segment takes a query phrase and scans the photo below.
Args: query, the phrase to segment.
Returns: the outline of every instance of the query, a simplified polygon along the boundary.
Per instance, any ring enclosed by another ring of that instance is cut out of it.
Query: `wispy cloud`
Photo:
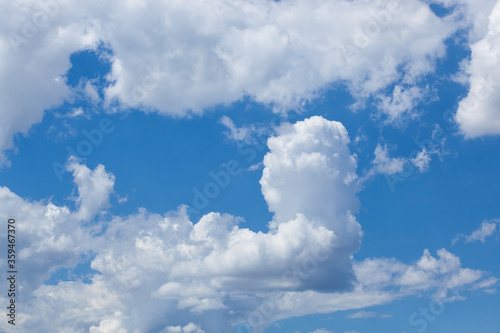
[[[500,219],[493,219],[491,220],[482,222],[479,228],[468,235],[462,234],[457,235],[456,238],[452,241],[452,245],[456,243],[462,238],[465,242],[465,243],[469,243],[478,241],[485,244],[487,238],[495,234],[498,230],[498,226],[500,223]]]
[[[348,316],[348,318],[353,319],[370,318],[376,317],[378,314],[375,312],[360,311],[358,312],[357,312]]]

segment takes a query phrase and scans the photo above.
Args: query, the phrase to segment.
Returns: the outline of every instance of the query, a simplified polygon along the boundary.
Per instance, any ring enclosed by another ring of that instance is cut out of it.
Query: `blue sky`
[[[0,332],[41,332],[277,332],[324,333],[499,332],[498,262],[500,219],[498,178],[500,119],[500,2],[491,0],[327,1],[185,1],[75,2],[55,1],[2,4],[0,31],[0,164],[0,216],[3,221],[13,217],[17,222],[18,295],[16,328],[3,319]],[[6,295],[0,295],[2,305],[10,301]],[[3,245],[7,237],[5,229],[0,234]]]

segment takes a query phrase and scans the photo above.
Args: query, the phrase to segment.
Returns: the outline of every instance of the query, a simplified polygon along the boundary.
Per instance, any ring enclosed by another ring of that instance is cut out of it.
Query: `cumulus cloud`
[[[187,2],[153,3],[147,6],[135,4],[121,8],[114,22],[102,23],[106,30],[107,41],[113,50],[113,69],[110,77],[115,83],[107,89],[107,97],[117,99],[125,105],[135,106],[142,103],[164,113],[179,114],[187,110],[198,113],[207,106],[232,102],[248,95],[259,102],[273,105],[280,110],[300,108],[303,102],[315,97],[317,91],[335,81],[346,81],[356,95],[367,96],[399,79],[397,67],[404,64],[410,78],[432,70],[432,59],[444,55],[444,41],[454,29],[435,16],[425,3],[417,1],[353,1],[276,2],[262,1],[247,3],[239,1],[221,1],[205,4]],[[137,44],[132,48],[130,43],[124,43],[121,32],[116,31],[115,26],[125,18],[132,28],[129,17],[133,11],[136,23],[145,15],[151,16],[153,10],[153,19],[164,28],[160,37],[157,27],[143,27],[140,32],[130,31]],[[148,89],[142,80],[148,76],[147,67],[158,68],[158,82],[154,89]],[[179,31],[183,33],[184,39],[177,38]],[[169,42],[157,43],[158,37]],[[165,20],[155,14],[167,15]],[[392,29],[399,30],[398,34],[391,33]]]
[[[14,135],[18,133],[27,134],[32,125],[41,121],[44,115],[44,111],[60,104],[70,96],[70,90],[66,85],[63,75],[68,71],[71,66],[69,55],[85,48],[94,46],[98,39],[91,30],[86,29],[82,19],[74,21],[72,17],[62,14],[62,10],[56,9],[49,10],[51,15],[47,14],[35,1],[23,1],[21,2],[6,2],[2,4],[2,9],[0,16],[0,165],[6,162],[4,154],[5,150],[12,148]],[[65,6],[53,1],[59,9]]]
[[[435,60],[445,55],[445,41],[459,26],[455,21],[437,17],[424,2],[415,0],[351,1],[264,1],[220,0],[202,3],[195,1],[130,1],[125,5],[117,1],[100,2],[96,1],[74,2],[52,0],[41,3],[33,0],[5,4],[0,19],[1,44],[0,81],[1,100],[0,109],[0,152],[13,147],[13,136],[20,132],[26,134],[30,127],[41,120],[46,110],[67,100],[72,92],[63,78],[70,67],[70,54],[86,49],[99,50],[98,45],[105,45],[111,70],[103,87],[104,103],[109,109],[134,107],[146,111],[178,116],[202,112],[217,105],[224,105],[246,98],[271,106],[277,111],[299,110],[309,101],[336,82],[345,84],[358,101],[376,95],[394,83],[397,87],[389,100],[382,99],[382,104],[391,117],[401,117],[419,98],[418,83],[420,78],[433,70]],[[85,93],[93,103],[101,102],[93,82],[81,82]]]
[[[68,267],[74,267],[83,257],[87,255],[95,244],[94,234],[99,233],[102,229],[103,225],[94,225],[85,223],[109,203],[109,196],[114,185],[114,177],[106,172],[103,166],[99,165],[94,171],[72,159],[68,167],[72,169],[78,194],[76,201],[77,209],[73,210],[65,206],[57,206],[48,200],[34,201],[28,201],[18,196],[5,187],[0,187],[0,201],[3,208],[0,217],[5,220],[9,217],[15,217],[18,221],[17,230],[22,236],[22,247],[18,253],[18,259],[24,267],[29,268],[30,275],[21,276],[21,284],[24,292],[29,294],[59,268]]]
[[[500,134],[500,110],[498,106],[500,103],[500,34],[500,2],[498,2],[489,16],[488,31],[484,34],[482,39],[478,41],[471,46],[472,55],[469,63],[466,67],[466,72],[469,76],[469,91],[467,96],[460,101],[456,116],[456,120],[465,136],[470,138],[493,134]]]
[[[269,140],[270,151],[264,161],[263,192],[275,216],[268,233],[254,232],[238,226],[240,219],[226,214],[212,213],[205,215],[195,225],[190,221],[184,206],[163,216],[141,210],[136,214],[87,224],[97,213],[108,206],[115,179],[101,164],[92,170],[71,158],[67,167],[72,172],[77,191],[75,209],[25,201],[4,188],[1,200],[12,208],[2,214],[18,215],[23,227],[29,241],[20,253],[25,265],[42,274],[26,288],[32,298],[26,309],[26,330],[35,327],[43,331],[79,329],[101,332],[135,329],[146,331],[157,325],[165,327],[166,332],[180,329],[189,333],[189,315],[215,311],[231,320],[205,324],[205,331],[225,330],[248,312],[248,298],[258,301],[261,293],[292,290],[322,290],[337,291],[351,289],[355,279],[350,256],[359,249],[361,229],[354,216],[358,205],[355,178],[356,164],[348,149],[349,137],[341,124],[317,116],[302,122],[281,127],[277,135]],[[92,276],[90,285],[81,281],[63,282],[53,287],[41,284],[58,267],[73,267],[82,260],[81,255],[91,256],[90,267],[99,273]],[[316,265],[313,275],[296,270],[312,264]],[[142,305],[131,315],[131,299]],[[155,315],[156,311],[173,315],[165,317]],[[50,322],[42,318],[59,318]],[[57,306],[50,306],[50,302],[58,302]],[[302,191],[290,192],[294,187]]]
[[[357,164],[354,155],[350,154],[348,145],[350,140],[346,130],[341,123],[327,120],[319,116],[315,116],[295,124],[286,124],[277,130],[278,135],[267,140],[270,151],[264,158],[264,171],[260,182],[262,186],[262,192],[269,206],[270,211],[275,214],[274,222],[270,224],[275,227],[278,221],[291,219],[299,212],[325,221],[326,225],[335,225],[335,217],[344,217],[345,212],[356,213],[359,204],[355,195],[360,189],[356,183],[357,177],[356,170]],[[353,232],[360,227],[356,223],[351,226]],[[300,175],[295,180],[291,175]],[[283,179],[294,179],[285,183]],[[313,185],[312,191],[307,190]]]
[[[239,226],[241,219],[227,214],[209,213],[195,223],[190,220],[185,206],[162,215],[140,209],[136,214],[95,219],[98,212],[108,206],[115,178],[101,165],[92,170],[72,159],[68,164],[77,187],[76,208],[60,207],[48,202],[31,202],[19,197],[6,188],[0,188],[0,201],[7,209],[0,212],[0,219],[16,216],[20,233],[23,237],[19,254],[19,264],[34,274],[22,277],[19,284],[24,296],[20,310],[21,326],[24,331],[107,332],[145,331],[182,332],[222,332],[234,329],[235,325],[245,322],[259,332],[277,320],[294,316],[363,308],[386,303],[398,298],[416,293],[433,292],[436,297],[448,297],[449,290],[462,286],[491,290],[497,281],[484,281],[485,272],[462,268],[458,258],[445,250],[440,250],[436,259],[427,250],[417,263],[409,265],[390,259],[370,259],[354,263],[351,256],[359,249],[362,233],[354,215],[360,207],[356,195],[360,188],[356,179],[356,162],[348,147],[349,137],[342,124],[319,117],[313,117],[300,122],[282,125],[268,141],[269,151],[265,157],[261,182],[263,194],[274,216],[267,232],[255,232]],[[74,267],[78,264],[90,265],[90,280],[61,281],[55,285],[43,284],[57,269]],[[1,281],[0,287],[4,288],[6,281]]]

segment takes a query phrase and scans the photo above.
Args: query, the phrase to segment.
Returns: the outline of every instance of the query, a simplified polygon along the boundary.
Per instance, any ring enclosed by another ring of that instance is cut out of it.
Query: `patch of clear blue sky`
[[[134,214],[140,206],[152,212],[162,214],[183,204],[193,206],[194,189],[203,190],[204,186],[214,180],[208,174],[221,172],[229,161],[234,160],[244,171],[230,178],[230,183],[202,209],[191,211],[194,223],[202,214],[212,211],[237,215],[245,219],[242,225],[255,231],[267,229],[266,224],[272,218],[260,191],[261,170],[247,171],[248,167],[261,161],[268,149],[255,149],[255,156],[243,153],[224,136],[225,127],[218,122],[226,114],[238,125],[275,122],[275,117],[268,108],[246,99],[226,107],[216,107],[199,117],[176,119],[166,116],[133,112],[125,120],[118,114],[106,114],[97,106],[77,97],[73,103],[68,103],[47,112],[43,122],[33,127],[26,138],[18,134],[15,140],[18,152],[8,154],[13,166],[0,172],[0,183],[24,198],[35,200],[50,198],[55,204],[73,206],[69,198],[75,188],[70,173],[62,174],[62,182],[56,177],[52,165],[54,161],[64,164],[68,155],[67,146],[75,151],[82,140],[88,140],[81,131],[97,129],[103,118],[108,118],[114,127],[83,160],[92,169],[100,163],[116,176],[115,190],[117,195],[128,198],[127,203],[117,204],[118,197],[114,195],[110,212],[115,215]],[[458,69],[458,64],[469,53],[449,40],[447,57],[437,63],[438,71],[424,80],[422,86],[432,82],[440,99],[419,104],[421,119],[401,128],[381,125],[381,121],[369,117],[375,110],[371,99],[366,108],[355,113],[348,110],[353,100],[343,85],[332,86],[319,98],[308,104],[301,114],[291,113],[286,120],[293,122],[315,115],[342,122],[353,140],[358,132],[366,135],[368,139],[350,147],[358,156],[360,174],[369,168],[378,141],[390,144],[392,156],[407,156],[421,148],[418,143],[430,137],[435,124],[439,125],[447,142],[442,161],[434,154],[428,173],[414,172],[391,190],[384,176],[378,176],[360,192],[361,210],[358,217],[365,234],[360,252],[354,256],[358,261],[368,257],[395,257],[405,263],[418,259],[426,247],[435,255],[436,250],[444,247],[460,257],[465,267],[490,271],[496,276],[500,276],[498,264],[490,254],[497,252],[495,239],[486,244],[450,244],[457,233],[468,233],[477,228],[482,220],[500,216],[499,202],[498,165],[500,161],[499,139],[494,137],[471,140],[464,140],[448,117],[467,90],[449,79]],[[428,298],[411,297],[385,306],[365,310],[392,314],[393,318],[345,319],[352,311],[280,321],[280,327],[269,328],[268,332],[310,332],[319,327],[337,331],[352,330],[363,332],[412,332],[416,329],[408,325],[408,315],[429,303]],[[499,324],[497,316],[489,315],[492,309],[498,309],[498,297],[493,295],[471,295],[468,301],[453,304],[425,331],[432,332],[452,331],[457,332],[490,331]],[[82,80],[92,79],[100,89],[105,85],[105,75],[110,69],[109,63],[98,53],[109,52],[101,46],[98,52],[84,51],[72,56],[72,67],[66,77],[70,86],[78,86]],[[74,269],[57,271],[47,282],[52,284],[79,276],[84,279],[91,271],[87,260]],[[87,111],[90,117],[69,118],[57,117],[79,107]]]
[[[432,4],[429,4],[430,9],[434,12],[436,16],[440,17],[444,17],[452,13],[456,5],[453,5],[447,8],[439,4],[434,3],[430,3]]]

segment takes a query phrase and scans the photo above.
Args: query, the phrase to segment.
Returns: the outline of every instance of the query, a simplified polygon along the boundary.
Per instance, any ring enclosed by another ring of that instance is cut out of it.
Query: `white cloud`
[[[392,259],[369,259],[353,265],[351,256],[359,249],[362,232],[354,216],[358,210],[356,162],[349,150],[347,133],[342,124],[315,117],[300,123],[282,126],[269,142],[270,153],[266,155],[261,183],[263,193],[274,216],[268,234],[239,227],[237,217],[216,213],[207,214],[195,225],[189,219],[184,208],[160,216],[141,209],[137,214],[86,224],[109,205],[109,195],[113,192],[114,178],[102,165],[93,170],[72,160],[68,165],[77,185],[76,210],[46,201],[27,201],[4,187],[0,188],[1,217],[18,216],[19,230],[24,237],[19,258],[32,274],[19,280],[28,301],[20,309],[25,331],[104,332],[145,331],[157,328],[175,332],[219,332],[253,312],[253,304],[279,297],[275,310],[268,312],[267,321],[303,314],[353,309],[386,303],[404,295],[431,290],[441,297],[454,287],[474,284],[479,288],[491,288],[497,281],[482,282],[483,272],[462,268],[457,257],[442,249],[434,259],[427,251],[417,264],[407,265]],[[102,40],[112,51],[112,69],[104,96],[108,106],[141,107],[144,111],[181,116],[248,97],[282,111],[298,109],[333,82],[344,82],[357,99],[373,96],[394,83],[399,87],[415,85],[421,76],[433,70],[434,59],[444,56],[444,40],[456,30],[456,23],[435,17],[424,2],[314,1],[277,2],[265,1],[158,1],[100,2],[91,0],[58,6],[33,27],[29,38],[21,37],[27,20],[34,21],[32,1],[7,3],[0,13],[0,163],[5,161],[4,151],[13,147],[13,135],[26,132],[43,118],[44,111],[72,96],[62,77],[70,67],[69,55],[81,49],[94,48]],[[90,284],[77,281],[48,286],[42,284],[57,268],[74,266],[88,255],[95,273]],[[419,99],[419,90],[395,90],[389,99],[381,98],[383,109],[394,120],[408,113]],[[492,16],[489,35],[475,46],[470,68],[472,92],[476,76],[483,75],[481,48],[496,54],[496,16]],[[386,147],[378,146],[374,163],[381,173],[398,173],[403,160],[389,157]],[[87,82],[84,90],[92,101],[98,102],[96,88]],[[421,169],[428,164],[425,153],[413,163]],[[12,31],[18,35],[17,55],[11,47]],[[205,323],[201,327],[191,322],[193,316]],[[233,124],[235,137],[246,137]],[[494,71],[494,60],[485,71]],[[205,313],[218,320],[206,320]]]
[[[472,284],[477,282],[484,278],[483,272],[476,270],[472,270],[465,268],[461,268],[460,259],[456,256],[444,249],[437,250],[438,258],[433,257],[428,250],[425,250],[423,255],[415,264],[409,265],[403,264],[392,259],[369,259],[362,262],[355,266],[356,273],[359,281],[369,289],[379,289],[391,286],[396,288],[399,292],[407,295],[412,294],[426,290],[435,290],[434,297],[446,299],[450,296],[449,291],[455,288]]]
[[[42,119],[44,111],[63,102],[72,93],[62,77],[70,67],[69,57],[72,53],[89,48],[96,49],[100,41],[110,50],[108,58],[112,66],[104,92],[105,104],[112,109],[118,105],[178,116],[201,112],[214,106],[228,104],[246,97],[284,112],[293,109],[299,109],[334,83],[345,83],[361,104],[364,98],[377,95],[392,84],[408,87],[414,87],[422,76],[433,70],[435,60],[445,55],[445,41],[459,26],[456,22],[436,17],[425,2],[415,0],[351,1],[263,1],[218,0],[209,2],[187,1],[128,1],[126,5],[118,1],[99,2],[94,0],[67,3],[61,0],[48,1],[43,12],[36,0],[5,4],[0,17],[0,60],[0,101],[0,152],[13,147],[13,135],[18,132],[27,133],[30,127]],[[419,98],[415,87],[394,94],[388,103],[390,115],[398,116]],[[82,82],[86,94],[94,103],[100,100],[92,82]]]
[[[497,227],[498,221],[493,222],[489,222],[485,221],[486,222],[483,222],[480,229],[475,231],[470,235],[466,235],[466,243],[477,241],[484,243],[487,237],[492,236],[497,229]]]
[[[70,54],[79,50],[95,45],[97,38],[90,30],[86,30],[82,20],[75,21],[60,10],[52,13],[51,17],[43,12],[34,0],[20,2],[3,2],[0,14],[0,146],[0,165],[6,162],[4,152],[13,147],[13,136],[17,133],[27,134],[32,125],[41,121],[45,110],[60,104],[70,95],[70,90],[66,85],[63,76],[71,66],[69,58]],[[57,7],[64,8],[64,4]]]
[[[330,331],[325,329],[318,329],[312,332],[309,333],[335,333],[334,331]]]
[[[493,287],[498,283],[499,279],[494,277],[493,277],[483,280],[475,285],[476,290],[477,289],[482,289],[486,291],[484,292],[491,293],[496,293],[497,290],[493,288],[491,287]]]
[[[232,140],[237,141],[246,141],[251,136],[254,129],[251,127],[243,127],[239,128],[235,126],[233,121],[228,117],[227,116],[223,116],[220,120],[221,123],[229,129],[229,132],[225,132],[225,135]]]
[[[387,119],[386,122],[396,124],[400,122],[405,118],[414,118],[418,116],[418,113],[414,109],[423,98],[425,95],[421,88],[415,86],[406,88],[400,85],[396,85],[391,96],[378,95],[379,102],[377,106],[381,112],[387,115]]]
[[[255,171],[261,169],[263,166],[263,162],[259,162],[259,163],[252,165],[247,169],[250,171]]]
[[[378,144],[374,152],[375,156],[374,160],[372,162],[375,166],[375,172],[382,174],[393,174],[401,172],[404,170],[404,166],[407,161],[403,158],[390,158],[388,152],[387,145],[383,146],[380,144]]]
[[[172,326],[167,327],[162,331],[159,333],[205,333],[205,331],[203,330],[197,325],[193,323],[189,323],[189,324],[183,327],[179,326],[172,327]]]
[[[101,101],[101,99],[99,95],[96,87],[89,81],[88,80],[85,84],[84,91],[85,95],[89,97],[92,102],[97,103]]]
[[[84,115],[84,110],[80,107],[78,108],[74,108],[72,112],[66,115],[64,115],[65,117],[74,118]]]
[[[425,171],[429,168],[429,164],[431,160],[431,158],[429,154],[425,148],[424,148],[419,152],[416,157],[415,157],[410,160],[413,165],[419,168],[420,172],[424,172]]]
[[[493,235],[497,231],[497,227],[500,222],[497,218],[489,221],[483,221],[479,229],[475,230],[469,235],[464,235],[460,234],[453,240],[452,244],[456,243],[456,242],[462,238],[464,239],[466,243],[469,243],[477,241],[484,243],[488,237]]]
[[[224,116],[220,119],[220,123],[224,125],[228,130],[224,132],[227,138],[239,144],[244,143],[248,145],[254,145],[259,144],[260,141],[266,141],[262,138],[269,136],[273,133],[273,129],[268,127],[260,126],[260,127],[253,124],[237,127],[232,120],[228,116]]]
[[[73,156],[69,160],[67,167],[67,170],[72,172],[74,180],[77,186],[78,192],[78,196],[76,200],[78,207],[77,217],[84,221],[88,221],[99,211],[109,206],[109,197],[113,190],[115,178],[112,174],[106,173],[104,165],[98,165],[94,171],[91,171],[87,166],[79,164]]]
[[[498,107],[500,101],[500,3],[498,1],[489,17],[489,24],[487,33],[484,34],[482,39],[471,46],[472,53],[470,63],[465,70],[469,76],[469,91],[467,96],[460,101],[456,116],[456,120],[465,136],[471,138],[491,134],[500,134],[500,110]]]
[[[447,19],[452,20],[460,27],[465,28],[469,28],[469,40],[473,42],[476,41],[484,36],[488,30],[488,16],[497,2],[497,0],[482,0],[478,1],[474,0],[432,0],[428,2],[440,4],[451,10],[451,12]]]
[[[448,302],[464,298],[458,289],[476,289],[487,280],[487,273],[481,271],[462,268],[459,258],[444,249],[438,251],[438,257],[433,257],[427,249],[422,256],[416,263],[410,265],[402,263],[394,259],[379,258],[367,259],[361,262],[355,262],[354,269],[358,281],[352,292],[336,293],[321,293],[316,291],[290,292],[284,294],[273,303],[276,308],[273,314],[273,319],[277,320],[294,316],[300,316],[315,313],[329,313],[337,311],[360,309],[389,303],[395,300],[411,295],[419,295],[431,293],[433,298]],[[481,290],[488,292],[487,282]],[[489,283],[495,284],[496,280]]]
[[[76,202],[78,209],[73,211],[65,206],[57,206],[47,200],[31,202],[18,196],[5,187],[0,187],[0,200],[2,207],[6,207],[0,213],[2,220],[13,216],[19,221],[17,227],[19,233],[23,235],[21,248],[18,249],[18,259],[23,267],[29,268],[31,274],[20,277],[24,292],[29,294],[35,289],[57,269],[63,267],[73,267],[92,250],[96,244],[93,235],[102,231],[103,225],[84,224],[95,214],[107,205],[114,183],[114,177],[105,171],[101,164],[93,171],[73,160],[67,167],[72,168],[78,195]]]
[[[115,178],[101,166],[91,170],[73,160],[69,162],[78,191],[76,208],[59,207],[49,202],[30,202],[19,197],[6,188],[0,188],[0,202],[5,209],[0,212],[0,220],[15,215],[24,241],[19,244],[19,264],[33,274],[20,276],[19,284],[23,289],[23,300],[19,308],[23,331],[107,332],[163,330],[167,332],[219,332],[229,330],[232,325],[245,321],[259,330],[279,319],[309,314],[358,309],[386,303],[403,296],[432,291],[436,297],[447,297],[450,290],[462,286],[491,290],[496,281],[484,282],[484,272],[462,268],[458,258],[445,250],[438,251],[438,258],[433,258],[427,250],[417,263],[409,265],[390,259],[371,259],[353,263],[352,256],[359,248],[362,232],[354,216],[358,209],[356,173],[356,162],[348,149],[349,138],[343,125],[317,116],[297,123],[284,125],[277,129],[277,135],[268,140],[270,150],[264,160],[264,169],[261,181],[263,193],[274,216],[267,233],[251,231],[238,225],[241,219],[226,214],[212,213],[203,216],[195,225],[190,221],[184,206],[160,216],[141,208],[136,214],[95,219],[96,214],[107,206]],[[80,280],[61,282],[56,285],[43,285],[44,281],[59,267],[73,267],[86,260],[97,273],[91,273],[89,284]],[[259,314],[262,319],[259,323],[252,314]],[[1,280],[0,287],[5,289],[6,280]],[[0,327],[5,330],[7,323],[2,321]],[[0,237],[5,237],[5,231],[0,231]]]
[[[376,317],[377,315],[377,313],[376,312],[360,311],[358,312],[357,312],[348,316],[348,318],[353,319],[370,318]]]
[[[278,130],[278,135],[269,140],[270,150],[264,162],[263,193],[272,192],[282,198],[277,202],[265,195],[275,214],[269,233],[255,232],[237,226],[240,219],[225,214],[211,213],[204,216],[194,225],[188,218],[185,207],[162,216],[141,210],[136,215],[87,224],[99,211],[108,206],[115,179],[101,164],[92,170],[72,159],[68,163],[68,170],[72,171],[78,192],[75,211],[50,204],[29,203],[3,188],[1,200],[12,208],[2,214],[20,215],[19,220],[29,221],[24,224],[27,239],[21,255],[30,271],[47,270],[31,282],[27,292],[33,298],[26,312],[40,314],[27,317],[23,327],[49,331],[75,326],[96,332],[118,331],[133,328],[144,332],[154,325],[170,326],[166,331],[187,325],[190,314],[217,311],[228,315],[228,303],[234,302],[234,320],[213,325],[222,330],[249,311],[237,298],[244,292],[256,297],[261,293],[291,289],[346,290],[355,282],[350,256],[359,249],[361,229],[351,212],[357,211],[357,185],[352,180],[355,175],[356,164],[349,152],[347,132],[341,124],[317,116],[296,124],[284,126]],[[100,274],[93,276],[90,286],[79,281],[61,283],[56,286],[44,286],[40,283],[57,267],[72,267],[89,251],[95,253],[90,266]],[[106,297],[106,302],[94,305],[85,295],[94,295],[96,299]],[[170,319],[156,316],[151,309],[174,314]],[[137,313],[130,315],[132,299],[139,303]],[[296,202],[303,202],[292,211],[285,208]],[[303,191],[286,193],[297,185]],[[44,320],[55,316],[59,319],[53,322]],[[57,301],[59,305],[50,307],[51,301]],[[294,185],[289,179],[301,180]],[[30,216],[23,216],[20,212],[29,212]],[[218,330],[209,326],[205,330]],[[288,159],[280,159],[284,153]],[[68,302],[61,302],[67,296]]]
[[[382,146],[379,142],[374,152],[375,157],[372,161],[373,167],[367,171],[361,179],[361,183],[378,174],[393,175],[406,173],[410,170],[410,172],[418,170],[422,173],[428,170],[431,159],[430,154],[436,154],[441,154],[440,148],[432,147],[430,153],[429,153],[424,146],[421,151],[414,151],[410,156],[414,155],[416,157],[390,157],[387,145]],[[404,178],[408,177],[407,173]]]

